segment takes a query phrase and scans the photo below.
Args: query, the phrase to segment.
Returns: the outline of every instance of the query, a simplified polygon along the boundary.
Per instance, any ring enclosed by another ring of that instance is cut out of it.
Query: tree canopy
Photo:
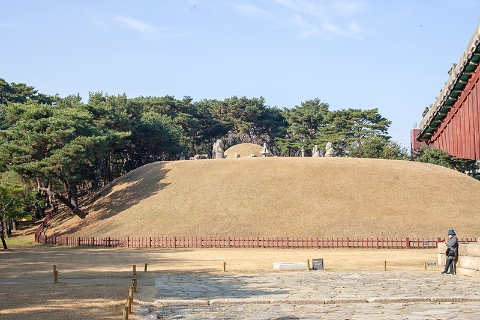
[[[332,143],[337,156],[365,157],[370,156],[379,157],[379,153],[367,153],[359,149],[365,149],[364,143],[375,137],[381,138],[385,146],[391,146],[390,142],[390,138],[387,134],[391,122],[379,114],[377,109],[361,110],[363,109],[345,109],[333,111],[329,111],[329,105],[320,101],[319,99],[313,99],[301,103],[301,105],[291,109],[284,109],[283,114],[288,124],[287,134],[285,138],[278,138],[277,140],[283,154],[293,155],[297,155],[302,146],[310,150],[315,144],[323,149],[328,142]],[[404,158],[403,149],[401,153],[400,158]],[[392,155],[393,159],[398,157]]]
[[[437,148],[430,146],[421,146],[419,150],[416,150],[414,157],[412,159],[415,161],[421,162],[430,163],[442,166],[467,174],[477,179],[479,178],[478,172],[479,170],[479,166],[476,160],[458,158],[447,153]]]

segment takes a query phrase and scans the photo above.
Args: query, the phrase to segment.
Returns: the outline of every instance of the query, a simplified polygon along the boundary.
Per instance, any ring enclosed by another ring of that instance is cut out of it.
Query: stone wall
[[[479,238],[476,242],[472,242],[468,243],[462,242],[459,243],[458,254],[459,252],[458,260],[456,266],[456,274],[461,275],[475,277],[480,278],[480,245]],[[445,266],[446,256],[445,257],[446,247],[445,243],[441,242],[438,245],[438,264],[441,266]]]

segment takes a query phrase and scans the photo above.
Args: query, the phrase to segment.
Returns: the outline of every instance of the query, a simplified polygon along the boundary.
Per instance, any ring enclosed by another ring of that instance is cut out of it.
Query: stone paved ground
[[[155,279],[155,284],[158,290],[157,298],[153,304],[142,306],[140,313],[142,319],[316,319],[480,319],[480,279],[450,275],[442,275],[437,272],[336,272],[313,271],[311,272],[285,272],[261,274],[213,274],[197,273],[164,275]]]

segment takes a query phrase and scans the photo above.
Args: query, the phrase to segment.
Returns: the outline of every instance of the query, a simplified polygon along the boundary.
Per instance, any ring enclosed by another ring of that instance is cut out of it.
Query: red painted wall
[[[437,131],[432,137],[429,144],[433,144],[436,147],[448,153],[457,157],[471,159],[480,159],[480,90],[478,70],[470,79],[469,83],[462,94],[444,120]]]
[[[410,154],[413,155],[415,151],[419,149],[421,145],[425,144],[423,143],[422,143],[417,140],[416,139],[417,134],[419,133],[420,129],[412,129],[410,132]]]

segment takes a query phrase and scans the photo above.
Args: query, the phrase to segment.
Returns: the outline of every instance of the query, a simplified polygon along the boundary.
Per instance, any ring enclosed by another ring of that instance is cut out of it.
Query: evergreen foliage
[[[421,146],[419,150],[416,150],[415,155],[412,159],[415,161],[435,164],[438,165],[453,169],[460,172],[465,173],[477,179],[479,178],[479,166],[476,160],[458,158],[447,153],[437,148],[428,146]]]

